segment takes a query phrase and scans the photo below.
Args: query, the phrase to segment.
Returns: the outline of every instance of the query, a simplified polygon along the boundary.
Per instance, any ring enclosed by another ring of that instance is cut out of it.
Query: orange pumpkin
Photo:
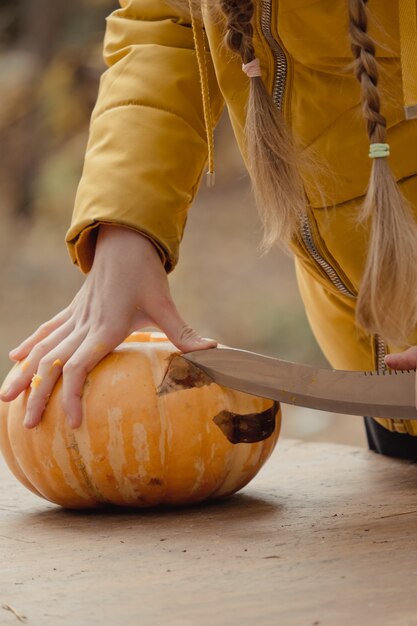
[[[108,503],[125,506],[144,507],[165,504],[173,505],[197,502],[231,494],[240,489],[253,478],[272,452],[278,437],[280,425],[278,406],[271,401],[251,396],[212,384],[175,391],[163,396],[157,393],[172,355],[178,350],[160,333],[135,333],[98,364],[87,378],[83,393],[83,423],[79,429],[73,430],[69,427],[60,403],[60,380],[50,398],[40,425],[32,430],[24,429],[23,423],[28,390],[10,404],[0,403],[0,448],[10,469],[22,484],[35,493],[51,501],[68,508],[89,508]],[[220,415],[268,414],[275,418],[275,428],[269,438],[255,443],[231,443],[213,419]]]

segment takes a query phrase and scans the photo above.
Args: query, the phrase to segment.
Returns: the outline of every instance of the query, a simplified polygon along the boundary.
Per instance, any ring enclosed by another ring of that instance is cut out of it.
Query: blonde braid
[[[267,250],[277,242],[286,247],[298,233],[301,221],[306,213],[306,200],[303,182],[301,177],[302,165],[301,155],[295,144],[293,137],[280,110],[276,106],[261,77],[255,76],[250,79],[249,98],[247,107],[245,128],[246,146],[246,158],[259,214],[263,225],[263,249]],[[225,42],[229,49],[238,54],[245,65],[255,60],[255,52],[253,44],[253,30],[254,2],[250,0],[220,0],[220,7],[226,19],[226,29]]]
[[[370,179],[365,199],[359,215],[360,221],[370,221],[371,230],[368,253],[360,288],[356,312],[358,323],[371,334],[378,334],[395,346],[405,345],[408,337],[413,331],[417,322],[417,226],[411,207],[400,191],[386,157],[373,158]],[[368,25],[367,0],[349,0],[349,32],[354,60],[354,73],[361,85],[362,110],[365,119],[370,143],[387,143],[386,118],[380,113],[380,98],[378,88],[378,66],[375,56],[375,46],[367,31]]]

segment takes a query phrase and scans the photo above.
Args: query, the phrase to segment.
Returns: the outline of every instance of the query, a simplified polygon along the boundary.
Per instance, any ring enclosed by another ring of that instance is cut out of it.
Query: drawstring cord
[[[214,130],[211,105],[206,54],[203,28],[197,22],[193,8],[192,0],[188,0],[192,28],[195,48],[199,72],[202,96],[203,109],[208,148],[208,169],[206,177],[207,187],[213,187],[215,183],[214,156]]]

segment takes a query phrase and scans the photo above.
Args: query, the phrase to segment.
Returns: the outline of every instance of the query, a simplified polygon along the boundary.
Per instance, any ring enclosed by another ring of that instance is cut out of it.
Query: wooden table
[[[38,625],[185,626],[243,625],[318,626],[417,626],[417,467],[411,463],[384,458],[367,451],[347,446],[281,440],[270,462],[247,488],[229,500],[186,509],[142,512],[122,511],[80,513],[62,510],[26,492],[1,464],[0,551],[2,562],[0,577],[0,624],[17,625],[19,616],[28,624]]]

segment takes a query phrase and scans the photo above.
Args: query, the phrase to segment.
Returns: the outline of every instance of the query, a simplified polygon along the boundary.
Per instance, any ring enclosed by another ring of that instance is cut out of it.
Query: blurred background
[[[82,276],[69,260],[64,241],[81,172],[91,110],[95,102],[100,74],[105,70],[101,54],[106,15],[119,6],[117,0],[0,0],[0,200],[1,220],[0,243],[0,285],[3,296],[0,301],[0,376],[4,377],[10,366],[7,353],[39,325],[69,303],[82,283]],[[249,183],[225,114],[216,132],[216,188],[207,190],[203,185],[190,213],[178,266],[170,278],[173,296],[184,318],[200,332],[225,344],[289,360],[327,367],[309,328],[297,290],[292,260],[276,250],[262,257],[259,252],[260,226],[250,193]],[[311,440],[330,441],[365,446],[362,418],[336,415],[292,407],[284,407],[283,435]]]

